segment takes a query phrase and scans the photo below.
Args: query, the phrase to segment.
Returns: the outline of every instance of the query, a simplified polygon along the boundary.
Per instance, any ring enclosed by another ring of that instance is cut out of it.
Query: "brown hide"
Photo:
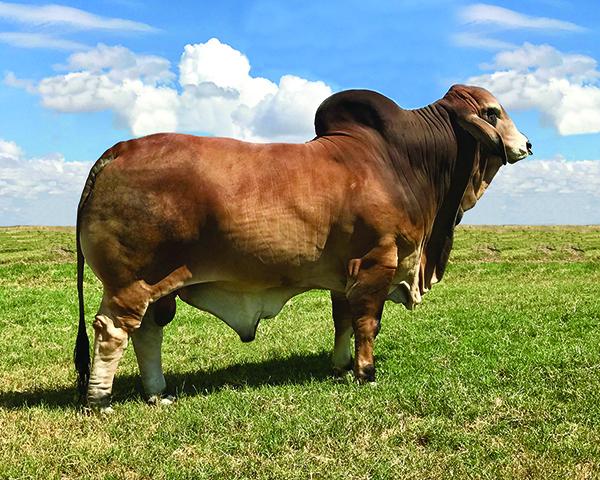
[[[172,134],[158,134],[115,145],[98,162],[107,166],[96,178],[95,198],[85,210],[81,222],[88,232],[95,229],[94,244],[88,256],[99,277],[117,291],[136,277],[153,284],[197,255],[191,251],[216,250],[214,258],[202,258],[210,267],[241,270],[241,283],[277,284],[290,273],[302,277],[302,268],[317,261],[327,245],[341,242],[334,263],[365,254],[379,236],[390,235],[396,238],[401,258],[422,246],[420,290],[425,293],[443,274],[452,243],[453,230],[464,210],[470,209],[494,175],[486,169],[487,157],[480,154],[479,144],[461,120],[476,110],[453,89],[442,100],[418,110],[404,110],[379,93],[366,90],[350,90],[333,95],[320,106],[315,117],[316,138],[306,144],[250,144],[227,139],[204,138]],[[302,288],[311,288],[296,278],[291,283]],[[340,231],[354,231],[352,238],[342,235]],[[346,282],[342,277],[333,286]],[[213,264],[216,257],[222,264]]]
[[[161,326],[173,319],[176,295],[189,304],[219,316],[246,341],[253,340],[259,319],[275,316],[290,297],[313,288],[332,291],[336,333],[334,368],[348,368],[349,327],[355,338],[354,374],[361,381],[374,381],[373,343],[379,329],[384,302],[387,298],[413,308],[432,284],[442,279],[452,245],[454,229],[464,211],[474,206],[502,163],[513,163],[526,156],[531,146],[489,92],[476,87],[454,86],[441,100],[420,109],[404,110],[382,94],[361,89],[337,93],[323,102],[315,115],[316,138],[304,144],[256,144],[221,138],[207,138],[178,134],[157,134],[120,143],[108,150],[92,168],[79,203],[77,227],[78,283],[80,318],[75,359],[81,391],[91,404],[104,405],[110,396],[113,376],[130,334],[133,339],[145,389],[148,395],[161,395],[166,385],[160,365]],[[104,286],[103,298],[95,321],[94,362],[90,373],[83,304],[83,256]]]
[[[212,249],[223,252],[222,264],[235,264],[242,274],[241,283],[275,284],[288,273],[316,260],[332,236],[345,229],[356,232],[353,239],[343,240],[338,261],[365,254],[377,237],[388,234],[395,236],[401,258],[423,245],[420,278],[421,294],[442,277],[451,247],[454,226],[464,211],[472,207],[495,172],[486,171],[487,157],[480,155],[477,140],[463,128],[460,120],[475,110],[452,90],[440,101],[418,110],[403,110],[382,94],[366,90],[350,90],[333,95],[320,106],[315,117],[316,139],[306,144],[250,144],[227,139],[214,139],[162,133],[119,144],[108,151],[98,163],[109,164],[99,176],[95,186],[96,199],[85,209],[84,226],[111,215],[121,217],[121,226],[109,221],[111,232],[97,230],[95,250],[104,248],[101,243],[117,243],[102,255],[115,260],[96,262],[96,273],[110,284],[125,285],[135,276],[154,283],[189,260],[192,249]],[[92,265],[97,252],[89,252]],[[272,234],[273,227],[283,233]],[[106,235],[106,242],[97,241]],[[132,235],[144,240],[134,241]]]

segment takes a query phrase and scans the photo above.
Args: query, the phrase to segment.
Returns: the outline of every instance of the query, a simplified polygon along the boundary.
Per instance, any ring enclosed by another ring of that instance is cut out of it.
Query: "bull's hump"
[[[395,117],[401,109],[394,101],[377,92],[369,90],[348,90],[334,94],[323,102],[319,107],[315,116],[315,131],[318,136],[323,136],[339,129],[354,125],[361,125],[372,129],[384,135],[388,125],[393,122]]]

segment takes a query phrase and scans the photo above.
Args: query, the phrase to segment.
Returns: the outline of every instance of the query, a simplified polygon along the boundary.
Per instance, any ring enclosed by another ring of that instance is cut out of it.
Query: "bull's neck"
[[[457,158],[457,140],[448,112],[439,104],[435,103],[422,108],[402,112],[397,145],[398,153],[408,161],[413,169],[423,172],[429,182],[438,185],[446,178],[453,168]]]
[[[423,205],[424,209],[432,214],[439,208],[442,200],[450,187],[458,156],[457,139],[450,117],[446,109],[436,102],[425,107],[413,110],[404,110],[400,112],[398,123],[395,127],[394,143],[392,148],[389,152],[390,160],[401,185],[407,185],[421,201],[426,201],[430,205]]]

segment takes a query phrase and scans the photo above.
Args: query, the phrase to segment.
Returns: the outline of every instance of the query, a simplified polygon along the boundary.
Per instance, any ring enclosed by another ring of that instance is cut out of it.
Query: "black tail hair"
[[[74,352],[74,358],[75,368],[77,372],[77,388],[81,401],[85,399],[90,376],[90,361],[89,340],[86,328],[83,291],[84,267],[85,261],[80,242],[80,222],[79,211],[77,217],[76,235],[77,257],[77,287],[79,315],[79,321],[76,342]]]
[[[80,400],[85,401],[90,377],[90,347],[86,327],[85,319],[83,287],[85,258],[82,251],[80,237],[82,214],[83,209],[88,199],[92,193],[97,176],[106,165],[113,161],[115,157],[113,151],[120,144],[118,144],[105,152],[95,163],[90,171],[83,190],[77,210],[76,233],[77,267],[77,287],[79,311],[79,320],[78,329],[74,353],[74,358],[75,368],[77,372],[77,388],[80,395]]]

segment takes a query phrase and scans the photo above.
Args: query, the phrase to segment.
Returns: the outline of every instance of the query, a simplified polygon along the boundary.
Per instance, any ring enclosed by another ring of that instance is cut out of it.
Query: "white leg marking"
[[[163,335],[163,328],[154,322],[153,312],[149,309],[144,317],[141,326],[132,335],[132,339],[135,353],[140,371],[143,386],[150,403],[162,403],[159,398],[166,388],[166,382],[162,371],[161,350]]]
[[[348,326],[350,327],[340,335],[336,337],[332,358],[333,369],[341,372],[345,370],[351,362],[352,356],[351,358],[352,345],[351,340],[353,332],[352,326]]]
[[[110,401],[110,397],[114,376],[119,362],[127,345],[128,335],[126,331],[119,327],[115,327],[113,322],[109,317],[99,314],[94,322],[95,337],[94,344],[94,354],[88,390],[88,405],[98,407],[106,407]]]

